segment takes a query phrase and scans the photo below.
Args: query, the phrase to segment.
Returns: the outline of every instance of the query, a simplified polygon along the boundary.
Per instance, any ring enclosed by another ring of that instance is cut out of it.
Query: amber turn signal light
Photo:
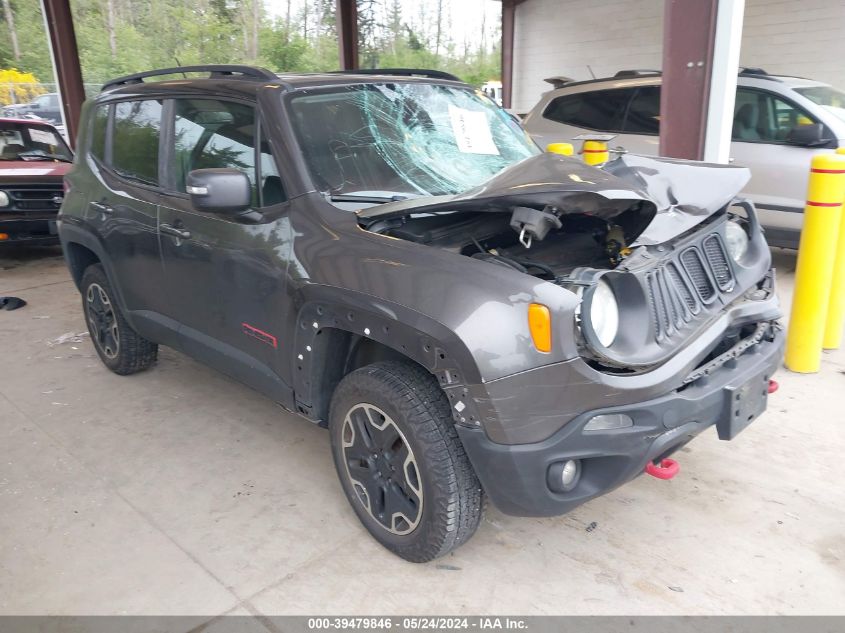
[[[533,303],[529,305],[528,315],[529,327],[534,345],[537,350],[541,352],[547,353],[551,351],[551,320],[549,308],[544,305]]]
[[[0,233],[0,241],[5,241],[9,239],[9,235],[6,233]]]

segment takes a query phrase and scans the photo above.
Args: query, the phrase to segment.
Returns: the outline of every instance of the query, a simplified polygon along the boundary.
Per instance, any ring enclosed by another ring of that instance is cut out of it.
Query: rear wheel
[[[358,517],[374,538],[391,551],[412,562],[425,562],[446,554],[470,538],[481,520],[482,491],[452,423],[448,402],[434,377],[420,367],[410,363],[390,361],[376,363],[352,372],[341,381],[333,396],[330,417],[331,442],[336,468],[344,491]]]
[[[105,273],[100,263],[88,266],[83,275],[81,285],[83,308],[90,335],[96,351],[104,364],[115,373],[122,375],[128,375],[147,369],[156,361],[158,346],[137,334],[126,321],[120,311]]]

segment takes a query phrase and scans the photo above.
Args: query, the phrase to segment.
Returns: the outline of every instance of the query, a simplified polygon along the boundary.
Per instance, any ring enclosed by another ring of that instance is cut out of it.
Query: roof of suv
[[[580,81],[568,80],[564,77],[554,77],[544,80],[554,85],[553,90],[565,89],[582,86],[608,84],[608,87],[624,87],[634,85],[660,85],[662,81],[662,72],[657,70],[621,70],[611,77],[598,78]],[[804,78],[770,74],[760,68],[741,68],[738,77],[738,83],[747,85],[756,81],[772,82],[776,84],[783,84],[791,88],[795,87],[826,86],[826,83]]]
[[[341,71],[318,73],[289,73],[277,74],[263,68],[229,65],[213,65],[170,68],[129,75],[106,82],[102,89],[101,95],[130,94],[179,89],[201,92],[226,90],[244,94],[255,94],[258,90],[271,85],[283,90],[355,83],[393,82],[397,81],[427,83],[464,84],[458,77],[442,71],[418,69],[365,69],[354,71]],[[144,80],[152,77],[177,75],[184,74],[184,78],[149,81]],[[208,77],[188,77],[186,73],[209,73]]]

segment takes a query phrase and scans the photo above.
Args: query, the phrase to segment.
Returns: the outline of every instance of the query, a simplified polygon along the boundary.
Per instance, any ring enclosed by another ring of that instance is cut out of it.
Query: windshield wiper
[[[331,194],[329,199],[333,202],[359,202],[376,204],[380,204],[408,199],[409,196],[399,194],[391,196],[375,196],[367,195],[345,194]]]
[[[59,160],[57,161],[72,163],[72,159],[62,155],[53,154],[37,150],[27,152],[19,153],[17,157],[24,161],[37,160]]]

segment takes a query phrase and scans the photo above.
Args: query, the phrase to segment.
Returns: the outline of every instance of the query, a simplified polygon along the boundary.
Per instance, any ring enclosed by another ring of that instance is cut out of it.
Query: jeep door
[[[84,184],[89,202],[85,219],[97,234],[106,254],[107,269],[119,293],[132,324],[141,334],[159,342],[169,344],[174,331],[161,322],[167,310],[157,231],[157,219],[160,197],[161,171],[159,167],[162,103],[159,99],[121,101],[98,105],[94,115],[89,163],[94,176]]]
[[[166,110],[167,134],[168,192],[161,205],[159,228],[166,288],[171,316],[180,323],[180,347],[187,353],[284,402],[290,393],[280,375],[284,375],[287,341],[282,340],[281,331],[286,315],[285,281],[290,249],[290,226],[287,218],[284,188],[268,144],[259,141],[259,125],[253,105],[232,101],[188,97],[169,100]],[[253,195],[251,212],[237,216],[196,211],[186,191],[185,180],[190,171],[208,168],[234,168],[243,171],[251,180]]]

